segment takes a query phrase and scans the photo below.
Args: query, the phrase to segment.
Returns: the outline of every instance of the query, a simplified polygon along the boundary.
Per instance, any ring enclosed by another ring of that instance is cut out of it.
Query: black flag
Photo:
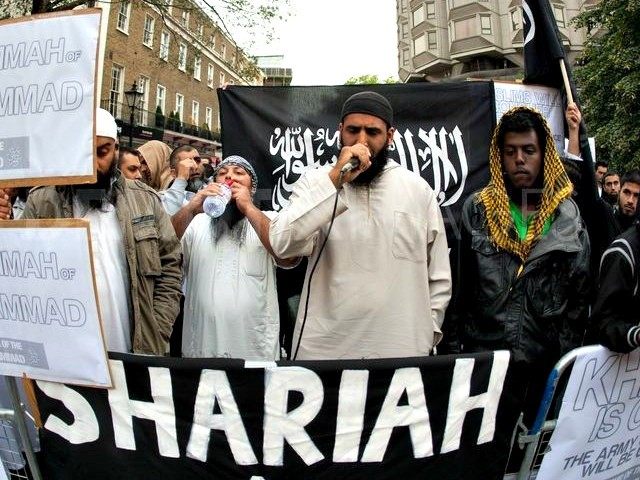
[[[562,89],[563,81],[559,64],[560,59],[565,59],[565,54],[560,33],[548,0],[522,0],[524,35],[525,83],[544,85]]]
[[[560,33],[549,0],[522,0],[524,32],[524,50],[525,72],[524,83],[542,85],[557,88],[564,92],[564,103],[566,109],[567,95],[559,62],[564,62],[572,98],[579,107],[577,94],[570,67],[566,59]],[[592,246],[593,260],[599,260],[599,256],[606,246],[601,233],[604,229],[598,227],[598,222],[602,221],[597,189],[595,184],[594,163],[589,146],[584,117],[579,128],[580,149],[582,160],[578,165],[580,172],[580,181],[574,186],[577,193],[576,201],[588,230]]]

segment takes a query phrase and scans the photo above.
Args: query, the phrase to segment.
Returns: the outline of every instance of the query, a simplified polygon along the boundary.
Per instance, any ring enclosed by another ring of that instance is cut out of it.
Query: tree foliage
[[[381,82],[376,74],[368,74],[350,78],[344,83],[347,85],[357,85],[378,84],[382,83],[389,84],[398,83],[397,79],[393,77],[389,77]]]
[[[587,38],[582,56],[579,61],[581,65],[575,72],[581,91],[581,99],[585,117],[590,134],[595,136],[598,149],[598,159],[609,161],[613,168],[622,171],[640,167],[640,28],[640,0],[602,0],[595,7],[580,14],[576,19],[576,25],[587,29]]]

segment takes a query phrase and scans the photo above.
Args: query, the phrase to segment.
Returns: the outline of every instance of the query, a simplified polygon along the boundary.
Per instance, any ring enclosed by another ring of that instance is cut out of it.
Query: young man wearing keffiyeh
[[[589,239],[577,207],[571,198],[573,188],[560,159],[547,123],[540,113],[527,107],[517,107],[507,112],[495,129],[490,148],[490,182],[485,188],[469,197],[463,207],[460,278],[453,306],[452,323],[457,329],[460,351],[467,352],[506,349],[510,350],[521,380],[517,393],[524,401],[525,421],[529,426],[538,404],[546,377],[561,355],[581,344],[586,324],[589,286]]]

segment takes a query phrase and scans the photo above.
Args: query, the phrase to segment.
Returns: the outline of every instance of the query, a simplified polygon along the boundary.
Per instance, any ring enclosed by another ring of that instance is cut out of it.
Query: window
[[[482,35],[492,35],[491,16],[489,15],[480,15],[480,17],[481,31]]]
[[[145,46],[152,47],[153,43],[154,27],[155,21],[153,17],[147,14],[145,18],[143,33],[143,43]]]
[[[414,27],[418,25],[423,22],[424,22],[425,18],[425,11],[424,4],[421,4],[417,9],[412,12],[413,25]]]
[[[215,35],[213,34],[212,33],[209,37],[209,45],[211,49],[215,49]]]
[[[435,2],[427,2],[426,5],[426,18],[429,19],[435,19],[436,17]]]
[[[402,66],[408,66],[409,64],[410,51],[408,49],[404,49],[403,51],[402,49]]]
[[[207,71],[207,86],[213,88],[214,86],[214,67],[212,64],[208,64]]]
[[[426,39],[425,34],[421,34],[420,36],[416,37],[413,41],[414,55],[418,55],[426,51]]]
[[[219,86],[221,87],[225,85],[225,74],[224,72],[220,72],[219,77]]]
[[[163,85],[159,84],[157,85],[156,98],[156,108],[159,106],[164,114],[166,115],[165,103],[166,93],[166,89]]]
[[[108,111],[115,117],[121,117],[121,96],[123,89],[124,68],[113,64],[111,71],[109,98],[109,102]]]
[[[408,23],[402,23],[401,27],[402,37],[403,39],[408,37],[408,32],[409,30]]]
[[[189,11],[185,10],[183,10],[181,14],[181,22],[183,26],[188,27],[189,21]]]
[[[175,111],[178,115],[181,122],[184,120],[183,112],[184,110],[184,97],[182,94],[176,93]]]
[[[435,30],[427,32],[427,48],[430,50],[436,50],[437,48],[437,35]]]
[[[194,60],[194,77],[197,81],[201,79],[201,56],[197,55]]]
[[[454,34],[456,40],[470,37],[476,35],[477,30],[475,17],[471,17],[466,19],[457,21],[454,22]]]
[[[222,44],[221,51],[221,55],[223,60],[226,59],[226,54],[227,46],[226,44]]]
[[[197,101],[192,101],[192,110],[191,123],[196,126],[199,126],[199,102]]]
[[[178,69],[182,71],[186,71],[187,55],[187,45],[183,43],[180,43],[179,47],[178,60]]]
[[[198,27],[198,36],[201,40],[203,38],[204,34],[204,25],[202,24],[201,23]]]
[[[143,94],[139,102],[139,107],[136,111],[137,118],[136,120],[138,124],[143,125],[148,125],[149,92],[149,86],[150,82],[149,78],[141,75],[139,77],[137,82],[138,90]]]
[[[131,1],[124,1],[120,4],[119,8],[117,20],[117,29],[123,32],[128,34],[129,22],[130,18],[131,6]]]
[[[212,108],[210,107],[206,107],[205,114],[205,122],[209,129],[210,131],[212,128]]]
[[[564,28],[566,25],[565,26],[565,21],[564,10],[562,5],[555,5],[554,3],[553,8],[553,12],[558,25],[558,27]]]
[[[521,21],[520,8],[514,8],[516,9],[511,10],[510,14],[511,24],[511,29],[512,31],[516,31],[520,29],[521,27]]]
[[[161,34],[159,54],[160,59],[165,60],[163,61],[168,61],[169,53],[169,48],[170,36],[168,32],[164,31]]]

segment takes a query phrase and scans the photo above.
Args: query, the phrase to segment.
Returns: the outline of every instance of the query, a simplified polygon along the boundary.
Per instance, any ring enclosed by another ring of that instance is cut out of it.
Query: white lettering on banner
[[[362,455],[361,462],[381,462],[387,449],[390,438],[394,428],[408,425],[415,458],[422,458],[433,455],[432,435],[420,369],[413,367],[396,369],[382,407],[369,440]],[[399,401],[406,391],[408,405],[398,406]]]
[[[403,367],[394,371],[370,435],[360,458],[365,419],[371,419],[376,412],[366,411],[370,370],[343,370],[339,389],[330,409],[336,408],[336,423],[332,461],[336,463],[371,463],[383,461],[395,428],[408,427],[414,458],[426,458],[436,454],[421,369],[417,367]],[[262,464],[270,466],[283,466],[286,442],[307,466],[326,459],[306,428],[327,405],[322,380],[316,372],[299,366],[266,366],[265,377],[262,453]],[[261,463],[253,449],[226,371],[205,369],[201,372],[194,404],[193,422],[185,450],[187,457],[206,463],[216,452],[211,452],[211,430],[223,431],[235,462],[239,465],[253,465]],[[133,417],[154,421],[159,453],[165,457],[178,458],[180,454],[177,438],[176,422],[170,368],[148,367],[152,402],[130,400],[123,361],[110,360],[114,388],[107,391],[112,418],[115,447],[128,450],[136,450],[133,428]],[[509,352],[495,352],[486,393],[470,396],[474,359],[457,359],[450,391],[443,445],[438,453],[446,453],[460,448],[461,432],[467,412],[479,408],[484,409],[477,444],[493,441],[498,406],[509,361]],[[70,426],[51,414],[44,427],[77,444],[95,441],[99,435],[98,425],[90,404],[76,392],[64,386],[39,382],[44,394],[61,401],[77,420]],[[290,392],[298,392],[302,398],[299,405],[290,410]]]
[[[108,390],[108,398],[111,411],[116,447],[129,450],[136,450],[133,428],[133,416],[154,421],[158,440],[158,447],[160,455],[177,459],[180,455],[177,440],[175,413],[172,392],[171,374],[169,368],[148,367],[152,398],[154,402],[148,402],[133,400],[129,398],[123,362],[119,361],[110,361],[114,388]]]
[[[186,452],[187,456],[204,462],[207,460],[211,430],[215,429],[224,431],[234,459],[238,465],[250,465],[259,463],[252,449],[225,371],[202,370],[195,403],[193,423]],[[212,414],[217,402],[221,413]]]
[[[45,394],[62,402],[75,418],[73,424],[68,424],[59,418],[53,415],[49,416],[44,424],[44,428],[59,435],[72,444],[80,444],[94,442],[99,438],[100,432],[99,424],[95,414],[89,402],[80,394],[74,390],[60,383],[53,383],[45,381],[37,381],[37,385]]]
[[[443,442],[441,454],[459,449],[464,420],[469,411],[480,408],[484,409],[477,444],[487,443],[493,440],[495,432],[497,411],[509,362],[509,353],[502,351],[494,352],[494,357],[487,392],[474,396],[470,395],[471,381],[475,359],[456,359],[455,366]]]
[[[358,461],[361,437],[363,430],[369,372],[365,370],[345,370],[341,376],[336,423],[336,437],[333,454],[333,462],[354,462]]]
[[[418,129],[417,134],[407,128],[403,134],[396,129],[390,151],[398,151],[398,163],[419,174],[428,168],[432,168],[434,183],[433,188],[442,207],[457,203],[463,193],[468,172],[468,163],[464,145],[464,140],[460,129],[457,125],[449,132],[444,128]],[[283,129],[277,126],[269,138],[269,154],[282,160],[282,164],[273,170],[272,175],[277,179],[272,194],[272,209],[279,210],[286,205],[294,184],[302,174],[306,168],[316,163],[327,148],[338,144],[339,132],[321,128],[314,132],[308,128],[290,127]],[[454,192],[446,193],[451,183],[457,186]],[[335,162],[335,154],[330,161]]]
[[[290,445],[308,466],[323,460],[324,456],[316,446],[304,427],[314,419],[321,409],[324,398],[324,388],[320,377],[313,371],[300,367],[279,367],[265,370],[264,426],[263,459],[265,465],[283,466],[284,445],[285,441]],[[302,403],[295,409],[287,411],[289,391],[296,391],[301,393],[303,397]]]

